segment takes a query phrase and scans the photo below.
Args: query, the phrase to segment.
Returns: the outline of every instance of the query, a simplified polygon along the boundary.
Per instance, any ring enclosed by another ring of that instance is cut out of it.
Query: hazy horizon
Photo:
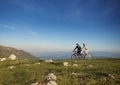
[[[34,52],[33,50],[29,51],[23,49],[19,49],[14,47],[11,48],[14,48],[20,50],[26,51],[27,52],[35,56],[36,57],[37,57],[43,60],[48,59],[58,60],[61,59],[59,60],[64,59],[70,59],[72,54],[75,52],[71,51],[44,51],[40,52],[42,51],[36,52],[37,51]],[[93,56],[93,58],[120,58],[120,53],[119,52],[115,52],[101,51],[89,51],[89,55]],[[9,47],[11,46],[5,46],[5,47]],[[4,45],[0,45],[1,46],[2,46]]]

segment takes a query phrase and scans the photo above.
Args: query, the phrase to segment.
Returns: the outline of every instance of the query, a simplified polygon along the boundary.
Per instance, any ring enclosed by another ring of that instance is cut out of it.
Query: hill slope
[[[20,50],[10,47],[0,46],[0,58],[4,57],[8,57],[12,54],[14,54],[18,57],[16,58],[25,59],[36,59],[38,58],[34,56],[29,53],[22,50]]]

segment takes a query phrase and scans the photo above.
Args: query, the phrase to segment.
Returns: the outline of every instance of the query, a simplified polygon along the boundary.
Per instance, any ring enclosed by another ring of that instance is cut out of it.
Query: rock
[[[5,58],[1,58],[0,61],[5,61],[7,59]]]
[[[69,62],[63,62],[63,65],[66,66],[71,66],[67,63]]]
[[[34,65],[40,65],[40,63],[34,63]]]
[[[71,75],[76,75],[74,76],[79,75],[77,73],[73,72],[72,71]]]
[[[88,65],[90,67],[94,67],[92,65]]]
[[[32,83],[31,85],[38,85],[38,82],[34,82],[36,83]]]
[[[115,77],[113,75],[109,74],[107,75],[113,79],[115,79]]]
[[[12,69],[16,66],[11,66],[8,68]]]
[[[57,79],[57,78],[53,73],[49,73],[46,77],[46,85],[57,85],[56,81]]]
[[[16,58],[15,54],[12,54],[8,57],[12,60],[15,60]]]
[[[73,66],[78,67],[78,64],[73,64]]]
[[[50,81],[45,85],[59,85],[54,81]]]
[[[35,64],[39,64],[41,63],[37,63]]]
[[[46,80],[49,81],[56,81],[57,79],[57,78],[53,73],[49,73],[46,77]]]
[[[47,60],[45,60],[45,62],[49,62],[47,63],[52,62],[54,61],[51,59]]]

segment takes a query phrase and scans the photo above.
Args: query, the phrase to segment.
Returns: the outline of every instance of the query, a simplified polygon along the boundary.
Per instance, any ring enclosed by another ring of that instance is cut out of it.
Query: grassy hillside
[[[23,59],[27,58],[25,59],[37,59],[37,58],[29,53],[22,50],[20,50],[10,47],[0,46],[0,58],[7,57],[8,57],[12,54],[14,54],[18,57],[17,58]]]
[[[87,60],[58,60],[51,62],[53,63],[48,63],[41,60],[25,60],[19,59],[14,61],[8,60],[0,62],[0,85],[31,85],[31,83],[38,81],[39,83],[39,85],[45,85],[45,77],[49,72],[53,72],[57,77],[57,81],[58,85],[120,85],[120,59],[105,59]],[[78,64],[78,67],[73,66],[69,66],[67,67],[63,66],[62,62],[67,62],[71,65],[76,64]],[[112,77],[110,76],[109,75],[109,74],[113,76]]]

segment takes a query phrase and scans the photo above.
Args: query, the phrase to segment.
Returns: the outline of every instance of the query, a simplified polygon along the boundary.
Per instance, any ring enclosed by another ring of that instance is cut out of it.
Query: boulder
[[[12,54],[8,57],[12,60],[15,60],[16,58],[15,54]]]
[[[53,73],[49,73],[46,77],[46,85],[58,85],[56,82],[57,78]]]
[[[56,81],[57,79],[57,78],[53,73],[49,73],[46,77],[46,80],[49,81]]]
[[[50,81],[45,85],[59,85],[54,81]]]

